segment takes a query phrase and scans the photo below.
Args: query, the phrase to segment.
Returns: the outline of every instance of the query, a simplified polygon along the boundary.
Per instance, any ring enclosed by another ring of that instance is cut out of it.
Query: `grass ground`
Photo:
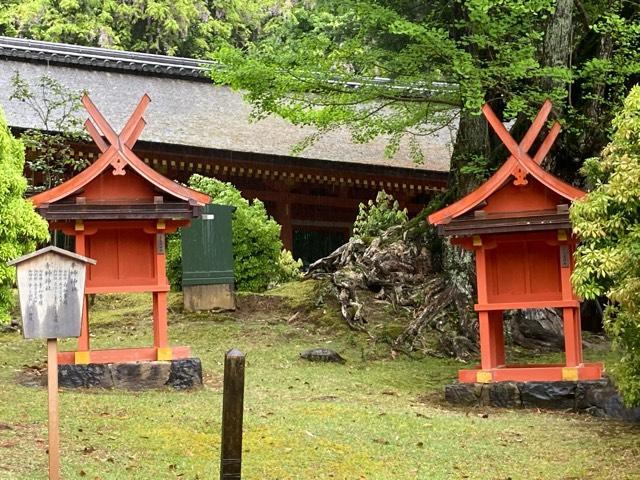
[[[640,478],[640,429],[582,415],[521,410],[459,409],[441,403],[442,389],[463,365],[448,359],[391,357],[385,348],[345,329],[328,306],[312,311],[304,307],[312,295],[310,282],[276,291],[274,296],[254,296],[241,298],[242,309],[232,314],[185,314],[179,309],[179,296],[172,297],[170,319],[172,343],[191,346],[204,365],[205,388],[190,392],[62,391],[61,404],[62,471],[64,479],[218,479],[222,361],[225,350],[235,346],[247,353],[243,474],[246,479],[306,479],[627,479]],[[27,368],[41,366],[46,356],[44,342],[22,340],[17,332],[0,334],[0,479],[46,479],[46,389],[17,385],[15,377]],[[150,344],[150,305],[145,296],[107,296],[98,298],[92,314],[93,343],[96,347]],[[323,346],[338,350],[348,361],[346,365],[308,363],[297,358],[302,349]],[[602,357],[603,352],[589,352],[590,356]]]

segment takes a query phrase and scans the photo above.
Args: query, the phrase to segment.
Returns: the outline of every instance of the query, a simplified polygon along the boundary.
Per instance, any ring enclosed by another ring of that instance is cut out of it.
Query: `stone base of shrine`
[[[202,386],[202,366],[199,358],[187,358],[178,360],[164,361],[151,361],[119,363],[66,364],[59,366],[59,386],[66,388],[92,388],[138,390],[157,389],[163,388],[186,389]]]
[[[236,310],[236,299],[233,284],[211,284],[209,285],[183,285],[183,304],[185,310],[191,312],[217,310]]]
[[[537,381],[547,382],[562,381],[574,381],[597,380],[602,379],[603,369],[603,363],[584,363],[574,367],[568,367],[564,365],[556,364],[538,365],[509,365],[493,369],[482,370],[482,369],[459,370],[458,380],[462,383],[486,383],[510,381],[522,382]]]
[[[525,382],[467,383],[456,383],[445,387],[445,400],[452,404],[463,406],[514,408],[532,408],[568,410],[589,413],[595,416],[615,419],[628,422],[640,423],[640,408],[625,408],[621,395],[608,378],[591,381]]]

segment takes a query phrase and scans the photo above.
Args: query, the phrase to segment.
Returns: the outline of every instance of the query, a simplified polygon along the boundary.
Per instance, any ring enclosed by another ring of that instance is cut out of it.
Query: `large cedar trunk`
[[[574,0],[557,0],[554,13],[549,18],[545,32],[541,64],[548,67],[569,67],[571,62],[572,44],[572,37]],[[546,169],[562,176],[561,172],[567,169],[566,160],[559,157],[552,152],[547,157],[544,165]],[[543,86],[545,90],[550,92],[560,88],[568,88],[563,83],[551,78],[543,79]],[[557,104],[553,107],[558,114],[563,110],[561,105]],[[562,137],[557,141],[557,146],[562,147]],[[562,148],[556,148],[555,152],[565,150]]]
[[[465,174],[461,172],[462,167],[473,162],[488,162],[490,152],[489,141],[488,123],[483,115],[473,115],[466,111],[462,111],[451,160],[449,186],[449,196],[452,200],[461,198],[475,189],[481,182],[482,178],[472,174]]]

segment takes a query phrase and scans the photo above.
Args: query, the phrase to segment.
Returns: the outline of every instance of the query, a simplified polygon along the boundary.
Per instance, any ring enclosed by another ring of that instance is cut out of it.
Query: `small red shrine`
[[[560,124],[555,123],[533,157],[528,154],[552,109],[551,101],[546,101],[519,145],[512,137],[487,104],[482,108],[486,118],[510,153],[509,158],[489,180],[461,200],[429,216],[429,222],[438,226],[439,234],[451,237],[451,242],[475,252],[478,303],[474,306],[478,314],[481,356],[481,366],[476,369],[459,371],[460,382],[538,381],[585,380],[601,379],[602,363],[583,363],[579,300],[573,291],[570,279],[576,242],[569,219],[569,207],[571,202],[584,196],[584,192],[571,186],[542,169],[540,165],[559,134]],[[561,308],[563,313],[565,348],[565,365],[508,365],[505,358],[503,316],[504,310],[531,309],[536,308]]]
[[[86,297],[83,309],[81,334],[78,341],[77,351],[59,353],[59,362],[65,364],[80,364],[181,359],[191,357],[190,347],[169,347],[167,321],[167,296],[169,285],[165,270],[165,234],[175,232],[177,228],[188,225],[192,218],[199,216],[201,207],[209,202],[209,197],[180,185],[164,177],[145,164],[132,150],[145,125],[143,115],[151,99],[145,94],[119,134],[114,131],[86,94],[81,101],[91,117],[85,123],[85,127],[102,153],[95,162],[76,176],[56,187],[30,198],[38,210],[49,222],[50,228],[75,237],[75,253],[97,260],[97,264],[89,267],[87,272],[85,294],[129,292],[151,292],[153,299],[153,319],[154,347],[105,350],[90,350],[89,319]]]

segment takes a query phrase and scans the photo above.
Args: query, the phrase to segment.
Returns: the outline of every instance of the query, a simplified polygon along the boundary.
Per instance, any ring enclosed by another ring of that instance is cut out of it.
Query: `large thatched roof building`
[[[17,130],[46,128],[36,111],[11,98],[13,77],[17,71],[22,78],[33,84],[45,74],[55,79],[70,90],[87,91],[105,117],[119,130],[144,92],[153,99],[145,116],[147,124],[134,151],[148,164],[170,178],[185,182],[192,173],[214,176],[237,185],[246,197],[263,199],[269,211],[282,225],[285,244],[307,260],[326,253],[346,238],[360,202],[372,198],[382,189],[392,194],[411,211],[417,212],[434,192],[446,188],[453,132],[444,129],[421,140],[426,162],[418,166],[411,160],[408,148],[403,144],[394,159],[385,158],[384,151],[386,143],[384,137],[367,144],[353,144],[347,131],[330,132],[299,155],[292,155],[292,148],[314,130],[294,126],[278,118],[268,118],[254,122],[250,121],[250,107],[244,102],[240,93],[212,84],[207,75],[211,63],[188,59],[0,37],[0,103],[11,127]],[[99,154],[91,143],[74,145],[74,155],[94,159]]]

